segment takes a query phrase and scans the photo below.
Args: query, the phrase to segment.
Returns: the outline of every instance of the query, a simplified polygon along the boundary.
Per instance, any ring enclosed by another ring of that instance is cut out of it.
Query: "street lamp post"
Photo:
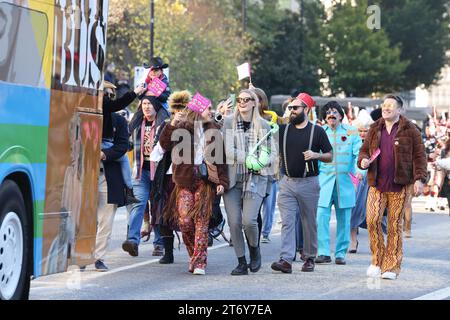
[[[299,66],[301,70],[304,56],[304,38],[305,34],[304,25],[304,1],[302,0],[300,0],[300,23],[301,27],[300,42],[300,62]]]
[[[150,57],[151,59],[154,55],[154,0],[151,0],[150,3],[150,15],[151,19],[150,24]]]
[[[247,2],[246,0],[242,0],[242,21],[243,29],[244,33],[246,31],[247,23]]]

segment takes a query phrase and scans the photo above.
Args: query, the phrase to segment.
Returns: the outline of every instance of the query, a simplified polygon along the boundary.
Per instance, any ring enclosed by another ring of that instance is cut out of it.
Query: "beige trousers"
[[[107,203],[107,191],[106,180],[104,174],[100,172],[99,179],[99,193],[97,217],[97,229],[96,242],[94,256],[95,260],[102,260],[106,254],[107,248],[110,241],[112,230],[115,214],[117,210],[117,205]]]

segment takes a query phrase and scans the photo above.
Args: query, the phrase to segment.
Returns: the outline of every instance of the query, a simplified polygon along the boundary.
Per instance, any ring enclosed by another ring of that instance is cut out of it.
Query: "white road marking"
[[[446,287],[446,288],[441,289],[422,296],[412,299],[413,300],[442,300],[447,298],[450,297],[450,287]]]

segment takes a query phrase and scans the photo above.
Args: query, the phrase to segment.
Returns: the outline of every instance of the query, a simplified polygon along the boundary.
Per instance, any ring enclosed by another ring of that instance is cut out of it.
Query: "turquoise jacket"
[[[364,171],[357,168],[357,161],[360,149],[362,145],[362,141],[356,128],[346,124],[340,124],[334,132],[328,125],[323,126],[326,133],[333,148],[333,161],[330,163],[319,162],[319,181],[321,189],[318,207],[329,207],[331,203],[334,186],[336,185],[338,204],[334,204],[341,208],[350,208],[355,206],[356,191],[349,174],[359,172],[364,175]]]

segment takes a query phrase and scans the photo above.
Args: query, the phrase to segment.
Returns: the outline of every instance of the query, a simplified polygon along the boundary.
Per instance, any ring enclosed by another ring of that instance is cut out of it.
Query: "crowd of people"
[[[143,84],[115,99],[116,86],[105,80],[103,106],[104,124],[101,160],[97,239],[95,268],[100,271],[108,270],[104,258],[111,234],[114,215],[118,207],[126,206],[129,213],[127,238],[122,245],[123,250],[132,256],[138,256],[141,238],[153,231],[154,255],[161,255],[160,264],[174,263],[174,239],[176,232],[180,232],[190,258],[188,272],[203,276],[206,272],[211,217],[221,213],[220,204],[222,200],[237,264],[230,274],[237,276],[259,271],[261,267],[261,243],[269,243],[277,204],[281,218],[281,243],[280,254],[271,265],[272,270],[291,274],[293,260],[302,259],[302,272],[313,272],[317,264],[332,263],[332,251],[336,265],[346,265],[346,255],[358,251],[358,228],[367,228],[372,256],[366,276],[396,279],[401,270],[403,234],[411,236],[411,197],[423,194],[424,186],[428,186],[433,196],[450,188],[446,174],[441,184],[436,174],[430,176],[430,171],[443,172],[450,164],[444,161],[435,161],[438,147],[428,153],[430,137],[437,133],[430,125],[424,142],[419,128],[404,116],[403,100],[394,94],[386,96],[381,108],[370,112],[361,109],[355,119],[347,117],[342,106],[333,100],[321,108],[317,119],[313,118],[314,110],[319,108],[309,94],[300,91],[284,103],[285,114],[278,118],[269,111],[268,99],[263,90],[252,85],[238,92],[235,106],[231,97],[220,102],[216,107],[197,108],[192,106],[192,95],[187,90],[172,92],[163,70],[169,66],[157,57],[150,59],[148,81],[156,78],[166,84],[165,91],[156,96]],[[125,108],[137,97],[139,101],[138,109],[128,124],[116,112]],[[337,217],[335,249],[330,248],[330,219],[333,206]],[[130,135],[133,142],[133,171],[123,156],[129,149]],[[444,143],[441,158],[446,158],[449,143]]]

